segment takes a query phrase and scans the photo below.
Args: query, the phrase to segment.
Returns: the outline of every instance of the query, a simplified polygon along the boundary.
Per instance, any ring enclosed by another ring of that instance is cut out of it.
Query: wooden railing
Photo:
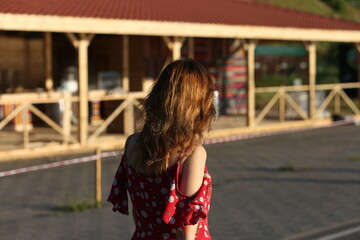
[[[72,104],[78,104],[79,100],[79,96],[73,96],[68,92],[51,92],[49,93],[34,93],[12,94],[6,94],[0,95],[0,106],[11,105],[16,107],[0,121],[0,131],[4,131],[6,126],[20,114],[21,118],[22,143],[19,149],[26,149],[31,148],[30,144],[31,140],[30,132],[32,131],[28,125],[28,117],[29,113],[36,116],[50,128],[57,132],[60,137],[60,141],[61,145],[68,145],[75,144],[80,148],[85,146],[80,146],[77,136],[73,136],[71,129],[75,129],[72,125]],[[134,109],[140,106],[139,100],[144,98],[146,94],[145,92],[135,92],[123,94],[115,94],[109,95],[104,91],[91,91],[88,96],[89,102],[94,101],[119,101],[119,104],[101,124],[91,131],[88,131],[87,143],[89,144],[99,142],[99,137],[114,120],[119,114],[124,113],[124,123],[125,135],[129,135],[135,131],[135,120]],[[63,107],[61,120],[62,124],[58,123],[37,107],[38,104],[53,104],[56,103],[61,104]],[[73,134],[75,134],[79,131],[74,130]]]
[[[16,107],[13,111],[4,118],[0,123],[0,132],[11,121],[20,113],[22,117],[22,121],[21,125],[23,126],[22,133],[23,131],[23,148],[28,148],[30,139],[29,138],[29,134],[30,130],[28,126],[28,113],[30,112],[35,115],[51,128],[57,132],[62,138],[63,144],[74,143],[78,142],[71,134],[70,128],[71,114],[71,101],[76,101],[79,99],[76,97],[72,97],[68,91],[63,93],[40,93],[12,94],[0,95],[0,105],[15,105]],[[61,102],[62,100],[64,104],[64,112],[62,120],[64,126],[61,126],[34,105],[39,104],[46,104],[57,103]]]
[[[98,126],[91,126],[91,130],[88,130],[85,144],[80,143],[78,135],[79,129],[72,125],[72,105],[79,103],[79,96],[73,96],[69,93],[64,92],[7,94],[0,95],[0,105],[14,105],[15,107],[5,118],[0,121],[0,135],[2,131],[9,131],[5,127],[17,116],[22,115],[22,144],[17,144],[15,148],[30,151],[40,146],[34,146],[31,133],[31,129],[27,125],[29,111],[57,133],[57,141],[61,141],[56,145],[56,149],[68,150],[89,148],[93,148],[99,145],[104,146],[104,138],[110,139],[110,135],[102,135],[113,121],[122,113],[124,117],[123,126],[124,131],[123,138],[135,131],[136,114],[135,113],[136,108],[140,108],[140,101],[146,96],[146,92],[132,92],[124,94],[108,94],[104,91],[91,91],[88,95],[88,102],[99,101],[97,102],[117,101],[118,103],[108,115]],[[351,110],[353,114],[359,117],[360,113],[359,107],[350,98],[343,89],[360,89],[360,83],[340,83],[338,84],[321,84],[315,86],[315,91],[327,91],[327,95],[324,100],[320,103],[316,109],[312,109],[315,114],[315,119],[310,117],[310,109],[304,110],[292,96],[292,92],[302,92],[309,95],[310,90],[308,85],[298,86],[264,87],[255,89],[255,94],[273,94],[270,100],[266,102],[265,107],[258,109],[258,113],[255,117],[255,126],[259,126],[269,113],[276,103],[279,103],[278,115],[280,123],[287,121],[287,106],[291,107],[297,115],[297,118],[307,124],[317,120],[324,111],[329,109],[330,103],[334,102],[334,113],[342,113],[341,105],[346,106]],[[64,107],[61,118],[62,124],[58,123],[50,117],[44,112],[39,109],[38,104],[53,104],[60,103]],[[18,151],[13,149],[9,150],[0,147],[0,159],[7,156],[7,151],[17,157]],[[42,145],[41,152],[53,151],[53,148]],[[119,143],[119,133],[111,141]],[[249,131],[257,130],[248,126]],[[234,131],[232,134],[241,134]]]
[[[279,122],[284,122],[286,114],[286,104],[289,104],[292,108],[303,121],[309,121],[310,119],[309,113],[311,112],[311,108],[307,112],[303,110],[299,104],[291,97],[290,92],[309,92],[310,88],[306,85],[302,85],[300,86],[292,86],[270,87],[260,87],[256,88],[255,92],[256,94],[271,93],[275,93],[262,109],[261,109],[259,113],[255,118],[255,125],[259,125],[261,122],[270,111],[277,102],[279,103],[279,111],[278,109]],[[314,109],[315,115],[315,120],[322,114],[334,99],[334,113],[339,114],[341,113],[341,98],[346,105],[350,108],[355,115],[359,115],[360,113],[359,109],[356,105],[345,92],[344,89],[360,89],[360,83],[339,83],[337,84],[320,84],[315,86],[315,91],[323,91],[328,90],[329,92],[327,96],[323,102],[319,104],[319,108]],[[308,99],[309,102],[309,96]]]
[[[140,109],[139,99],[142,99],[147,95],[143,92],[136,92],[125,94],[107,95],[100,91],[101,92],[91,94],[89,97],[89,101],[112,101],[116,100],[121,101],[115,109],[103,122],[88,138],[88,142],[94,142],[96,139],[115,119],[118,116],[123,112],[126,114],[124,114],[125,134],[128,135],[133,134],[135,130],[134,121],[136,120],[134,114],[134,108]]]

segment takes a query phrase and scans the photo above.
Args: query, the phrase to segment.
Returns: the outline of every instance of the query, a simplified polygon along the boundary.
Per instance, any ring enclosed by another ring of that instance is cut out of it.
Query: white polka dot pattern
[[[188,197],[179,192],[177,180],[177,176],[180,165],[176,164],[165,173],[154,177],[150,177],[140,173],[126,163],[124,156],[113,181],[110,194],[108,200],[114,204],[113,210],[125,214],[129,214],[128,206],[127,191],[128,191],[137,216],[135,235],[136,239],[152,240],[157,239],[163,239],[176,240],[176,229],[181,229],[186,225],[191,225],[199,222],[198,229],[195,240],[212,240],[208,230],[207,216],[210,205],[211,191],[212,190],[211,177],[205,169],[203,182],[199,190],[194,196]]]

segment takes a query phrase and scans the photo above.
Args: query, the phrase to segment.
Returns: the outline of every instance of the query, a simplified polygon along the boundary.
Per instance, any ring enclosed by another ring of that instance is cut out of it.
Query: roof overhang
[[[271,40],[310,41],[337,42],[360,42],[360,31],[342,30],[315,29],[280,27],[251,26],[216,24],[158,21],[129,20],[117,19],[108,19],[60,16],[15,14],[0,13],[0,30],[9,31],[24,31],[47,32],[62,32],[104,34],[136,35],[157,36],[205,37],[220,38],[231,38],[248,39]]]

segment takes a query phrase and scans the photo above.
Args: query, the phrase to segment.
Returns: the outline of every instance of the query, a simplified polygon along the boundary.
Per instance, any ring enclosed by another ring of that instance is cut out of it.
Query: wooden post
[[[357,75],[358,81],[359,83],[360,81],[360,43],[356,43],[355,45],[357,52],[357,69],[358,77]],[[358,88],[358,105],[360,109],[360,88]]]
[[[341,101],[339,93],[337,92],[334,97],[334,110],[335,114],[340,114],[341,112]]]
[[[71,132],[71,122],[72,110],[71,105],[72,107],[71,96],[71,92],[69,91],[68,91],[64,92],[63,100],[64,102],[64,110],[62,122],[63,124],[63,137],[64,139],[63,144],[68,144],[70,140]]]
[[[124,129],[125,134],[129,136],[135,132],[134,119],[135,121],[134,114],[134,103],[133,99],[129,99],[129,101],[128,105],[125,110]]]
[[[129,92],[129,36],[125,35],[123,37],[123,42],[122,47],[123,57],[122,61],[123,65],[122,64],[123,74],[122,81],[123,89],[125,92]],[[134,132],[133,127],[134,118],[133,113],[130,109],[130,105],[125,109],[124,114],[124,132],[126,135],[130,135]]]
[[[285,121],[285,110],[286,106],[285,99],[285,94],[283,89],[280,89],[279,94],[280,92],[279,97],[279,122],[281,122],[281,123]]]
[[[22,117],[23,133],[23,145],[26,150],[29,146],[29,137],[28,120],[28,109],[26,104],[25,106],[22,110]]]
[[[308,106],[309,112],[309,117],[311,120],[315,120],[316,116],[315,97],[316,93],[315,89],[316,83],[316,46],[314,42],[310,42],[309,44],[308,42],[306,47],[309,55],[309,103],[309,108]]]
[[[247,95],[247,102],[248,100],[247,109],[247,126],[251,128],[255,127],[255,49],[256,45],[255,41],[248,41],[245,45],[245,47],[247,51],[247,66],[248,74]]]
[[[99,208],[101,207],[101,200],[102,202],[101,193],[101,160],[102,162],[101,154],[101,150],[102,149],[98,148],[96,150],[96,157],[97,155],[96,162],[95,176],[96,182],[96,191],[95,189],[96,194],[95,195],[96,207]]]
[[[183,37],[175,37],[174,36],[173,41],[168,37],[166,36],[161,37],[166,44],[169,50],[172,51],[172,61],[174,61],[181,58],[181,49],[183,42],[185,38]]]
[[[53,85],[52,66],[52,36],[50,32],[46,32],[44,33],[45,47],[45,87],[47,91],[52,91],[53,89]]]
[[[74,34],[70,33],[66,33],[66,35],[74,47],[78,49],[78,61],[79,83],[79,139],[81,145],[86,145],[87,141],[88,131],[88,89],[88,47],[90,43],[95,36],[93,33],[88,35],[84,34],[80,34],[80,40]]]
[[[181,58],[181,50],[183,39],[183,38],[178,37],[174,37],[174,39],[172,47],[172,59],[173,61],[177,60]]]
[[[82,33],[80,40],[78,40],[78,58],[79,80],[79,126],[80,124],[79,134],[80,144],[85,146],[87,142],[88,130],[88,51],[89,41]]]
[[[129,36],[125,35],[124,35],[122,39],[122,69],[123,73],[122,74],[122,87],[124,91],[125,92],[129,92]]]
[[[194,59],[194,55],[195,57],[194,52],[195,54],[194,49],[194,39],[191,37],[189,37],[188,40],[188,57]]]

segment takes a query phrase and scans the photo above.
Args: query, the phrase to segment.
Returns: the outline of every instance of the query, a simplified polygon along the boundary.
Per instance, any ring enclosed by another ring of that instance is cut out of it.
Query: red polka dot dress
[[[208,227],[208,214],[210,207],[210,201],[212,189],[211,177],[206,168],[204,170],[204,175],[202,184],[198,192],[191,196],[186,196],[179,191],[179,181],[180,159],[164,173],[156,176],[148,176],[138,172],[126,163],[126,156],[124,155],[116,173],[108,200],[114,205],[112,210],[129,215],[127,191],[128,191],[136,214],[136,228],[131,240],[143,239],[141,240],[158,240],[163,239],[172,240],[176,239],[176,229],[182,229],[184,226],[198,224],[195,240],[207,240],[211,239]]]

